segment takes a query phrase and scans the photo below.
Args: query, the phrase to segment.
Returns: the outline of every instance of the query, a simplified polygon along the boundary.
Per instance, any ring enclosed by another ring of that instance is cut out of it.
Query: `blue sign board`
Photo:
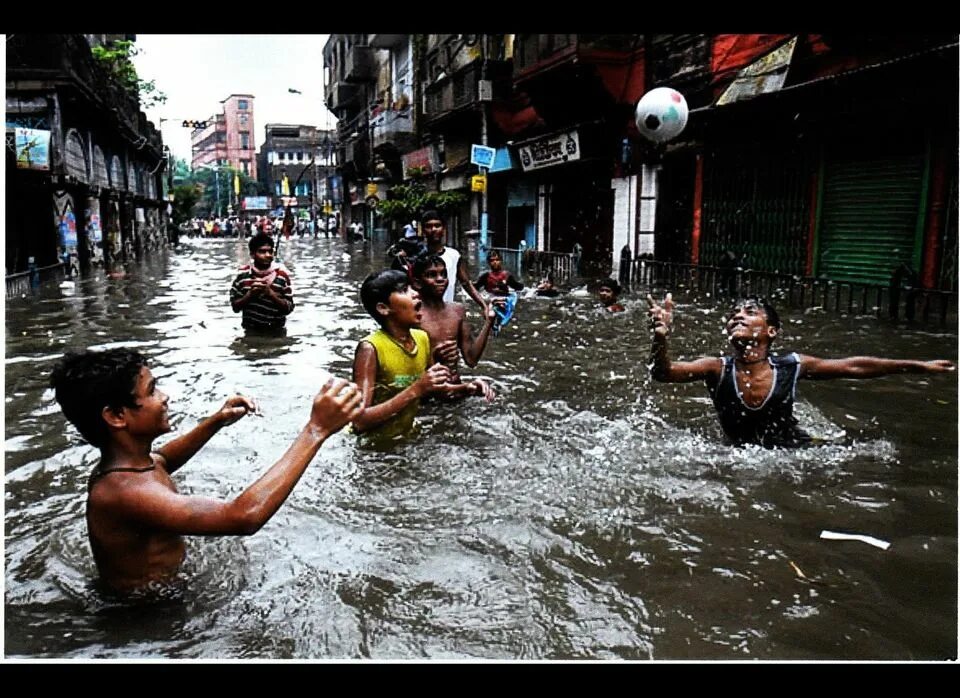
[[[470,162],[483,168],[490,168],[493,163],[496,152],[496,149],[484,145],[472,144],[471,149],[471,155]]]

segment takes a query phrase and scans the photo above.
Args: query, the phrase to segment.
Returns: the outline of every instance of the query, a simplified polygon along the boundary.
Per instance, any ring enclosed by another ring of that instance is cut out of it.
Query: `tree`
[[[94,46],[91,51],[94,57],[114,80],[130,93],[137,97],[143,107],[148,108],[164,103],[167,99],[166,94],[157,89],[154,80],[146,81],[140,79],[131,58],[139,53],[132,41],[122,40],[117,40],[106,46]]]
[[[173,188],[172,192],[174,196],[173,205],[173,220],[175,224],[179,224],[190,219],[194,216],[194,207],[199,199],[200,195],[200,191],[195,184],[181,184]]]
[[[217,194],[219,185],[219,207],[221,214],[226,215],[228,209],[228,205],[235,204],[236,197],[233,183],[235,174],[240,178],[240,196],[249,195],[252,190],[257,192],[257,184],[255,180],[228,165],[222,165],[217,171],[204,167],[189,171],[187,176],[182,180],[184,184],[195,185],[199,191],[199,197],[195,203],[196,214],[201,216],[216,215],[218,207]],[[234,205],[234,214],[238,216],[241,212],[239,205]],[[178,166],[175,172],[175,178],[179,176],[180,171]]]
[[[398,227],[419,217],[423,211],[433,209],[445,214],[462,206],[467,200],[467,196],[459,192],[443,192],[427,191],[425,186],[418,182],[412,182],[408,184],[396,185],[387,193],[388,199],[379,203],[378,210],[382,217]]]

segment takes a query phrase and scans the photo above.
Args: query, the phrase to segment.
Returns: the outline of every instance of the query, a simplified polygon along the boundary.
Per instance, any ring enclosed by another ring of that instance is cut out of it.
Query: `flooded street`
[[[5,651],[7,658],[328,659],[944,660],[957,655],[957,374],[799,383],[797,415],[819,443],[794,451],[726,447],[704,385],[654,384],[646,366],[650,343],[644,292],[625,296],[626,313],[608,315],[585,293],[521,300],[514,320],[489,344],[473,375],[490,378],[499,396],[491,405],[474,398],[456,405],[423,404],[416,434],[388,447],[372,447],[344,431],[328,439],[281,510],[254,537],[188,539],[183,588],[174,598],[142,608],[119,603],[98,592],[84,518],[86,480],[99,455],[68,426],[47,385],[49,371],[66,348],[134,347],[148,356],[178,431],[193,426],[235,392],[256,396],[264,413],[223,429],[174,478],[181,492],[233,498],[278,458],[304,425],[323,370],[349,378],[356,342],[376,327],[359,303],[358,288],[367,273],[385,266],[381,247],[307,238],[281,242],[281,258],[292,271],[296,306],[283,338],[245,337],[227,299],[230,281],[247,256],[246,240],[183,240],[178,252],[158,253],[119,279],[93,278],[6,303],[5,408]],[[956,331],[781,308],[785,331],[774,348],[825,357],[864,355],[957,361]],[[673,289],[677,305],[671,356],[688,358],[724,352],[723,305]],[[822,530],[866,534],[891,543],[887,551],[858,541],[821,540]],[[474,328],[479,312],[464,296]]]

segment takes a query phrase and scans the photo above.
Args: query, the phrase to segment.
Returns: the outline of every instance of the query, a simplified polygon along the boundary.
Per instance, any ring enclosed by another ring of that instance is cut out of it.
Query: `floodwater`
[[[284,241],[281,256],[294,273],[295,309],[285,338],[245,338],[228,303],[228,285],[247,252],[245,241],[185,239],[178,252],[159,253],[121,278],[89,278],[6,304],[5,489],[5,654],[6,658],[497,660],[943,660],[957,656],[957,374],[800,383],[798,414],[819,445],[795,451],[724,446],[703,384],[653,384],[646,368],[649,340],[643,294],[626,296],[627,312],[607,316],[585,292],[521,300],[514,320],[490,343],[476,373],[494,382],[497,400],[422,406],[418,431],[405,441],[376,448],[343,431],[328,440],[276,517],[252,537],[189,537],[182,584],[166,598],[135,606],[100,593],[83,521],[86,479],[98,455],[66,424],[47,386],[49,369],[66,348],[132,346],[148,354],[178,430],[191,427],[236,390],[259,398],[264,418],[248,417],[216,435],[175,478],[181,491],[230,499],[277,459],[305,423],[323,370],[348,378],[357,340],[375,327],[358,302],[359,281],[383,264],[382,249],[325,239]],[[957,333],[852,316],[785,310],[782,348],[820,356],[868,354],[906,358],[957,358]],[[725,349],[720,304],[678,290],[673,356],[716,355]],[[886,550],[861,542],[820,539],[823,530],[869,535],[890,543]]]

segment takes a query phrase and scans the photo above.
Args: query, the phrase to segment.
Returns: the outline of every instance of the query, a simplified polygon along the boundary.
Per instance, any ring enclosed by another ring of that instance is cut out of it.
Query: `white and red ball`
[[[662,143],[673,139],[682,132],[688,121],[689,111],[685,98],[676,90],[666,87],[658,87],[647,92],[638,102],[635,113],[635,121],[640,134],[653,142]]]

